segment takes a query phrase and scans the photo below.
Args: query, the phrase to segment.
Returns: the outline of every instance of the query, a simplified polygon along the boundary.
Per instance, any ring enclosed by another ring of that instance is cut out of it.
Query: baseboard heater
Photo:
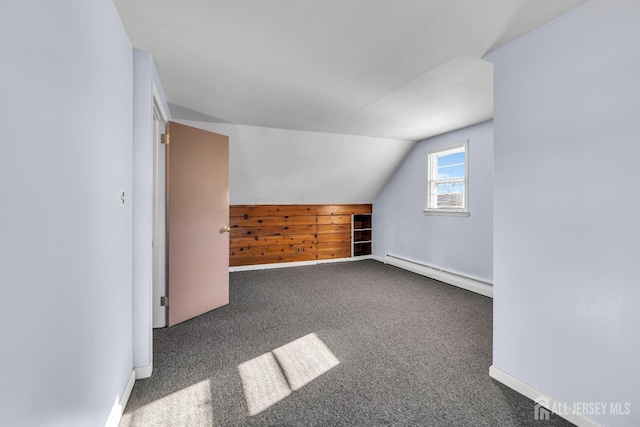
[[[486,282],[473,278],[434,267],[395,255],[385,254],[384,263],[413,272],[445,283],[489,297],[493,299],[493,287],[491,283]]]

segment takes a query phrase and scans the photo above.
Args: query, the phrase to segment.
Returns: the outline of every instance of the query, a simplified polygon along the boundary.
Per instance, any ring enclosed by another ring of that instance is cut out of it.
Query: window
[[[469,216],[468,205],[468,140],[427,152],[427,173],[425,214]]]

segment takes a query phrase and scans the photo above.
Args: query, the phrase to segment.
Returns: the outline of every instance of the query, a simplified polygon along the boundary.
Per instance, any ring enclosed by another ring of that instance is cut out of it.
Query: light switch
[[[121,188],[119,188],[118,191],[118,207],[120,208],[124,208],[125,206],[126,199],[125,198],[125,190]]]

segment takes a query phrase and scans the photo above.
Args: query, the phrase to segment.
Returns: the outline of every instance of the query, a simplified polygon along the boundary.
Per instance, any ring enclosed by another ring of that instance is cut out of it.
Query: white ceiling
[[[490,119],[493,114],[493,66],[481,59],[487,53],[519,37],[587,1],[586,0],[200,0],[113,0],[134,46],[152,52],[174,118],[204,120],[267,127],[416,140]]]

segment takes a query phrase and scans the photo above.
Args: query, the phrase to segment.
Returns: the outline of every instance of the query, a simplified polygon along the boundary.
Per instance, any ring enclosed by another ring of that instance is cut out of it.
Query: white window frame
[[[426,163],[425,174],[426,178],[425,205],[424,211],[425,215],[467,216],[470,216],[469,205],[469,191],[468,187],[469,175],[469,160],[468,139],[451,144],[431,149],[426,152]],[[430,202],[436,195],[432,193],[436,184],[444,182],[446,180],[438,180],[434,177],[437,172],[437,157],[462,151],[465,153],[465,170],[463,182],[464,188],[463,198],[464,202],[464,209],[454,209],[432,208]]]

